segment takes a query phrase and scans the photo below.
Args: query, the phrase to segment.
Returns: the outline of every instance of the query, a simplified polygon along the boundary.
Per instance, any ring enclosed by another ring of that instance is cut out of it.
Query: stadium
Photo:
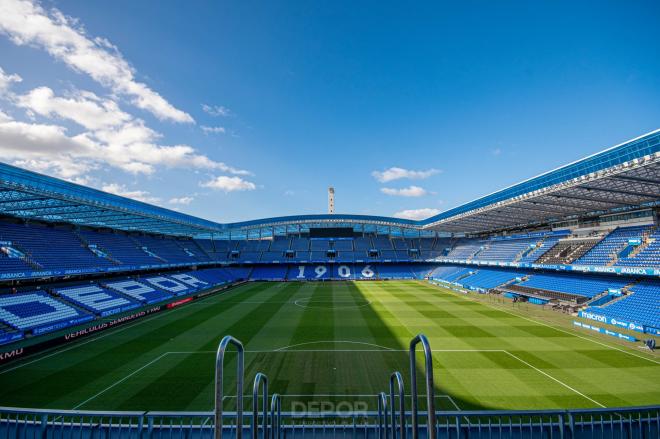
[[[257,435],[407,435],[418,429],[446,438],[501,434],[523,437],[567,434],[584,438],[596,432],[649,437],[658,435],[660,359],[643,345],[660,334],[660,230],[658,220],[660,177],[660,134],[658,130],[421,221],[372,216],[331,214],[281,217],[220,224],[88,188],[4,164],[0,166],[2,254],[0,268],[6,294],[0,295],[2,432],[92,437],[98,430],[111,437],[178,435],[210,436],[221,418],[225,435],[243,433]]]
[[[102,439],[277,439],[660,438],[660,158],[660,31],[658,2],[527,2],[325,2],[0,0],[0,438]]]

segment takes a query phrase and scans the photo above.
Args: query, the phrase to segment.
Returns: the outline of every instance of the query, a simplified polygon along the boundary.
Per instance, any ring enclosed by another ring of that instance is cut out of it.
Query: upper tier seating
[[[331,248],[330,247],[330,241],[326,239],[311,239],[309,240],[310,244],[310,249],[313,251],[326,251]]]
[[[397,255],[395,251],[390,249],[391,250],[381,249],[383,250],[379,250],[379,257],[373,259],[377,259],[387,261],[396,261],[397,259]]]
[[[354,247],[356,251],[365,251],[365,252],[369,250],[374,249],[374,245],[371,241],[370,237],[366,236],[367,237],[359,237],[355,238],[354,243]]]
[[[164,264],[165,261],[149,254],[139,247],[139,243],[127,235],[120,233],[81,230],[80,234],[88,243],[96,245],[105,253],[123,265],[132,265],[136,266],[145,265],[155,265]]]
[[[546,265],[565,264],[569,264],[578,259],[585,254],[597,244],[600,240],[600,238],[591,238],[575,239],[569,239],[561,240],[536,261],[537,263]]]
[[[460,240],[456,245],[447,255],[447,258],[454,259],[470,259],[481,249],[483,245],[483,241],[465,240]]]
[[[237,250],[244,252],[244,251],[249,252],[260,252],[267,251],[270,246],[270,240],[259,240],[249,239],[251,240],[238,241]]]
[[[264,262],[282,262],[286,261],[283,251],[266,251],[261,254],[261,261]]]
[[[660,329],[660,283],[655,280],[646,280],[630,287],[631,294],[628,295],[619,300],[609,303],[602,307],[590,307],[588,310],[598,314],[603,314],[609,317],[629,321],[659,329]]]
[[[372,248],[380,250],[392,250],[393,248],[391,240],[386,236],[381,235],[377,235],[372,238],[373,247]]]
[[[338,251],[335,260],[338,262],[352,262],[357,259],[361,260],[365,260],[365,258],[357,258],[355,257],[355,253],[351,251]]]
[[[291,240],[289,249],[296,251],[306,251],[310,250],[310,240],[307,238],[300,237],[298,238],[292,238]]]
[[[533,244],[537,242],[539,238],[520,238],[522,239],[499,240],[492,240],[488,241],[483,250],[476,254],[473,259],[478,260],[512,262]]]
[[[608,265],[616,259],[618,254],[629,245],[629,240],[634,239],[641,239],[644,232],[650,230],[650,226],[637,226],[633,227],[621,227],[616,229],[610,233],[583,256],[574,262],[575,264],[594,265]]]
[[[203,262],[210,262],[212,259],[199,245],[196,241],[192,240],[180,239],[175,242],[183,249],[186,254],[191,253],[198,261]]]
[[[198,259],[194,253],[188,254],[177,242],[177,240],[170,238],[158,238],[147,235],[141,235],[133,237],[137,242],[139,247],[146,247],[150,251],[168,263],[187,263],[202,262],[203,260]]]
[[[222,248],[217,247],[217,242],[210,239],[197,239],[193,242],[195,242],[202,251],[213,261],[223,261],[227,260],[228,250],[228,246],[226,245]]]
[[[14,273],[34,270],[34,268],[26,262],[21,259],[17,257],[10,257],[4,253],[0,251],[0,272],[7,273]]]
[[[0,321],[19,330],[32,330],[34,334],[39,334],[52,331],[93,319],[93,316],[60,301],[42,292],[34,292],[30,293],[0,296]]]
[[[97,256],[85,246],[81,240],[70,229],[49,227],[38,225],[32,225],[28,226],[10,223],[0,222],[0,241],[10,241],[13,247],[22,252],[38,265],[31,266],[31,270],[63,270],[114,266],[113,262],[108,259]],[[0,262],[10,262],[14,265],[14,261],[1,260]]]
[[[351,239],[343,239],[341,240],[337,240],[333,241],[333,248],[338,251],[351,251],[351,253],[354,249],[353,246],[353,240]]]
[[[406,240],[402,238],[394,238],[391,240],[396,250],[407,250],[409,247],[409,242]]]
[[[286,250],[288,250],[291,248],[289,246],[290,242],[289,238],[285,237],[275,237],[271,243],[270,247],[270,251],[273,252],[282,252]]]
[[[139,302],[128,298],[110,290],[102,288],[98,285],[94,283],[87,283],[54,288],[53,292],[65,299],[98,315],[103,316],[121,312],[139,307]]]
[[[430,251],[434,249],[435,239],[436,238],[420,238],[419,241],[419,247],[417,247],[421,250],[425,250]]]
[[[632,253],[627,257],[619,259],[616,264],[620,266],[655,267],[660,266],[660,228],[656,228],[645,241],[643,245],[645,245],[641,251]]]
[[[551,248],[554,247],[561,238],[562,237],[556,236],[549,236],[542,240],[541,244],[536,246],[536,247],[524,255],[520,258],[519,262],[524,263],[532,263],[536,261]]]

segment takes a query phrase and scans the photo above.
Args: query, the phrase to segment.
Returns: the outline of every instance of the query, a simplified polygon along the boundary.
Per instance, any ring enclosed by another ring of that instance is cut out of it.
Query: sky
[[[0,161],[219,222],[228,222],[285,215],[326,213],[328,185],[336,187],[336,212],[422,219],[653,130],[660,127],[660,1],[515,1],[395,2],[145,1],[1,0],[0,5]]]

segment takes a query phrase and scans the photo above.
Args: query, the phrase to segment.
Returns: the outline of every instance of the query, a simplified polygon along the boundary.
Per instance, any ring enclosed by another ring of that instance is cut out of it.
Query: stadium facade
[[[4,293],[0,295],[0,365],[21,361],[25,356],[170,308],[245,281],[300,281],[418,279],[459,290],[499,294],[505,297],[575,313],[576,325],[634,343],[660,335],[660,129],[420,221],[381,216],[334,214],[286,216],[222,224],[52,178],[6,164],[0,164],[0,279]],[[532,437],[535,431],[561,436],[593,427],[600,416],[600,431],[657,434],[660,428],[658,407],[601,411],[526,413],[505,413],[488,419],[484,413],[438,414],[447,423],[446,435],[438,424],[438,436],[476,435],[483,428],[492,433],[507,430],[518,437]],[[0,421],[0,432],[52,433],[57,421],[81,419],[80,433],[91,438],[96,424],[111,436],[121,437],[123,415],[131,434],[168,434],[166,417],[175,417],[178,428],[187,423],[192,436],[210,435],[209,414],[190,414],[187,422],[180,415],[134,414],[110,415],[94,424],[94,417],[104,418],[103,414],[50,413],[6,408]],[[373,413],[363,435],[384,437],[388,434],[382,413]],[[330,434],[324,428],[310,427],[303,435],[355,434],[357,426],[342,423]],[[297,432],[291,420],[289,434]],[[501,426],[507,416],[510,426]]]

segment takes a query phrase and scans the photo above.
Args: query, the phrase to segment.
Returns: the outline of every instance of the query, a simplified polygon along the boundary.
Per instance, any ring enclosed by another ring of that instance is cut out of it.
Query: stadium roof
[[[378,227],[390,227],[445,232],[468,233],[502,230],[529,225],[550,223],[590,215],[604,214],[660,205],[660,129],[593,155],[454,208],[422,221],[417,221],[388,217],[360,215],[309,215],[280,217],[225,224],[218,223],[79,185],[0,163],[0,214],[26,219],[163,234],[185,236],[223,235],[229,232],[239,235],[246,230],[293,225],[337,225],[366,224]]]

